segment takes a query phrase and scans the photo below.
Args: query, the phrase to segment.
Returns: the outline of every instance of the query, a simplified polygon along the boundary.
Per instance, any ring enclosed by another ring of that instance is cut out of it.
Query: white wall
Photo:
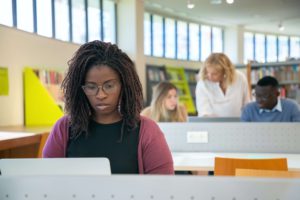
[[[9,77],[9,96],[0,96],[0,126],[17,125],[23,125],[24,118],[23,93],[23,81],[22,74],[24,66],[54,68],[66,69],[68,60],[72,57],[73,53],[78,49],[79,45],[64,42],[48,38],[25,32],[12,28],[0,25],[0,66],[8,67]]]

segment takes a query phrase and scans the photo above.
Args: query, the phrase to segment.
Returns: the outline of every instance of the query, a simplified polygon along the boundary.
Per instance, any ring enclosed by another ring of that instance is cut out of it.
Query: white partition
[[[95,199],[108,200],[201,200],[286,200],[299,199],[300,179],[277,179],[271,178],[267,179],[255,178],[217,177],[183,176],[164,176],[120,175],[111,176],[24,176],[0,177],[0,200],[40,200],[44,199],[51,200],[91,200]]]
[[[160,128],[164,133],[168,144],[172,152],[231,152],[244,153],[242,152],[251,153],[300,153],[300,123],[248,123],[236,122],[220,123],[216,122],[210,123],[175,123],[159,123]]]
[[[103,157],[104,158],[42,158],[44,159],[39,158],[35,158],[31,159],[32,158],[10,159],[0,159],[0,175],[4,176],[15,175],[76,175],[111,175],[110,163],[108,159]]]

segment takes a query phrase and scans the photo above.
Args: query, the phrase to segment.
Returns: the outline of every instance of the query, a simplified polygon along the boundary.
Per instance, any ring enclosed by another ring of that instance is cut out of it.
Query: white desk
[[[300,154],[288,154],[266,153],[224,153],[202,152],[204,153],[198,152],[172,152],[172,155],[174,163],[174,169],[177,171],[212,171],[214,168],[214,158],[217,157],[243,158],[255,159],[264,158],[287,158],[288,162],[288,166],[289,170],[300,170]]]

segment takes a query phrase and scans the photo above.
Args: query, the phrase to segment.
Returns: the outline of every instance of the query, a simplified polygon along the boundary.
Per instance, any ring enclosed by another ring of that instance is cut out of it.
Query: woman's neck
[[[105,124],[109,124],[117,122],[121,120],[122,118],[122,117],[118,112],[113,114],[111,113],[106,115],[104,114],[96,114],[92,116],[93,120],[97,122],[98,123]]]

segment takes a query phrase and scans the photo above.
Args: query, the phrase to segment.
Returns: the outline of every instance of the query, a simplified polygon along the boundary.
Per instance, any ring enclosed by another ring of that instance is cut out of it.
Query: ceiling
[[[223,0],[191,0],[196,6],[192,9],[187,9],[187,0],[144,0],[145,9],[151,11],[152,11],[172,17],[185,18],[189,20],[197,22],[223,26],[236,26],[240,25],[245,27],[246,30],[269,33],[274,33],[300,36],[300,0],[234,0],[234,4],[228,4]],[[281,21],[285,28],[283,31],[279,31],[278,26]],[[224,1],[220,4],[211,4],[210,1]]]

